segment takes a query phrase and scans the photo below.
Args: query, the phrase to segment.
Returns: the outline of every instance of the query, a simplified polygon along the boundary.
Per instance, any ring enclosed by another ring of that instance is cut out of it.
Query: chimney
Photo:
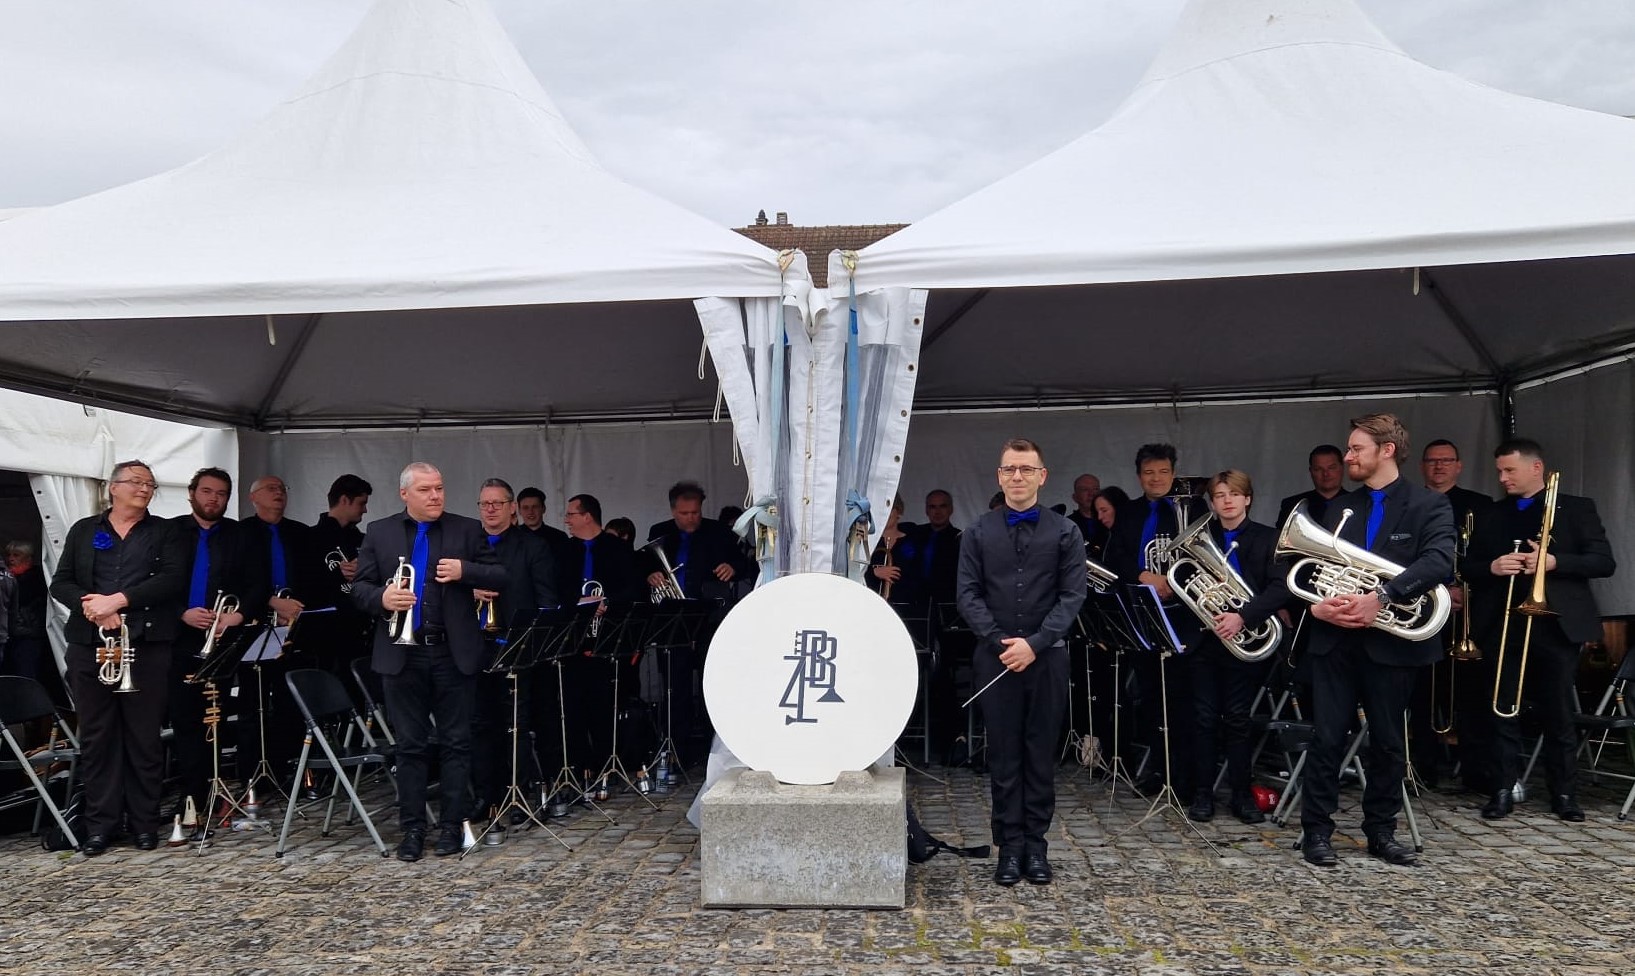
[[[787,226],[789,223],[787,212],[780,211],[776,213],[776,223],[780,226]]]
[[[755,226],[765,226],[769,223],[765,209],[760,209],[757,214],[754,222]]]

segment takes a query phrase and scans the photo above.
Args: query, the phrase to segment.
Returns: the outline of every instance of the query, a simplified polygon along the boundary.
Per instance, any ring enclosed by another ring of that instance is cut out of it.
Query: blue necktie
[[[1238,552],[1234,545],[1236,539],[1241,533],[1241,529],[1224,531],[1224,544],[1228,560],[1233,569],[1241,574],[1241,564],[1239,560]]]
[[[219,528],[219,524],[208,529],[201,529],[199,533],[189,594],[188,608],[211,606],[208,590],[210,563],[208,544],[211,535]]]
[[[1536,498],[1528,497],[1518,497],[1516,503],[1518,512],[1525,512],[1534,502]]]
[[[689,560],[691,533],[682,531],[680,535],[680,542],[678,547],[675,574],[678,584],[685,592],[686,566]]]
[[[1160,502],[1156,500],[1149,500],[1149,512],[1142,528],[1140,551],[1140,564],[1142,569],[1148,569],[1146,553],[1149,545],[1156,536],[1157,532]]]
[[[582,581],[588,581],[594,579],[593,539],[583,540],[584,552],[582,571]]]
[[[423,625],[423,600],[427,578],[427,565],[429,561],[429,540],[428,535],[430,523],[416,522],[416,534],[412,549],[410,562],[414,570],[414,592],[417,602],[414,608],[415,625],[418,631]]]
[[[928,532],[925,551],[922,556],[923,572],[924,579],[930,580],[932,572],[933,559],[937,537],[937,532],[934,528]]]
[[[1006,510],[1006,520],[1007,526],[1015,526],[1021,523],[1030,522],[1035,523],[1039,522],[1039,513],[1036,506],[1024,511]]]
[[[1387,489],[1375,489],[1370,491],[1372,502],[1366,528],[1366,548],[1372,549],[1378,531],[1383,521]]]
[[[268,524],[271,535],[271,578],[272,586],[275,593],[288,587],[288,582],[286,558],[277,524]]]

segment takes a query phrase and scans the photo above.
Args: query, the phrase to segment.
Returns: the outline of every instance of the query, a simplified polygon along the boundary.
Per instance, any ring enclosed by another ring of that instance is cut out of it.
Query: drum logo
[[[820,703],[839,703],[844,701],[835,690],[838,641],[825,630],[801,630],[796,632],[792,654],[784,655],[784,660],[796,662],[791,676],[780,701],[780,707],[793,710],[795,714],[785,716],[785,724],[815,724],[819,719],[805,715],[809,692],[822,692],[816,701]]]

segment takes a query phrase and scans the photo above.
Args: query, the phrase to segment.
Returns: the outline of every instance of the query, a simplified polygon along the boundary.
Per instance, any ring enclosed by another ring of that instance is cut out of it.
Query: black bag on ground
[[[986,858],[990,856],[990,846],[958,847],[949,844],[929,834],[918,820],[911,803],[907,807],[907,852],[909,860],[914,864],[924,863],[939,852],[945,851],[959,857],[974,858]]]
[[[74,850],[75,846],[65,835],[54,817],[46,816],[41,831],[41,845],[44,850],[56,852]],[[76,789],[66,806],[62,807],[63,818],[77,837],[83,839],[83,817],[84,795],[82,789]]]

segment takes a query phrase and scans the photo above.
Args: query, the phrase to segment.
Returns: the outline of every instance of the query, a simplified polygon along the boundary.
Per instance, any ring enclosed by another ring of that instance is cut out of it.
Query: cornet
[[[1560,472],[1549,473],[1545,488],[1543,515],[1532,587],[1529,597],[1512,607],[1516,577],[1511,575],[1507,591],[1506,612],[1494,669],[1495,674],[1492,709],[1496,717],[1515,718],[1520,714],[1533,622],[1537,617],[1558,615],[1545,601],[1546,569],[1555,513],[1558,502]],[[1514,698],[1507,709],[1499,700],[1507,649],[1511,615],[1524,616],[1525,620]],[[1517,541],[1513,552],[1519,553],[1522,543]]]
[[[650,601],[656,603],[666,600],[686,600],[677,573],[681,566],[672,567],[663,546],[663,536],[644,544],[641,549],[652,549],[660,562],[662,572],[665,578],[662,584],[650,587]]]
[[[1171,544],[1172,563],[1166,576],[1176,595],[1209,631],[1213,632],[1216,616],[1227,613],[1239,613],[1256,595],[1230,562],[1230,554],[1239,545],[1235,540],[1224,554],[1206,529],[1215,516],[1211,514],[1202,517],[1184,530]],[[1250,663],[1261,661],[1276,651],[1283,635],[1282,625],[1275,616],[1270,616],[1257,629],[1246,628],[1221,644],[1236,657]]]
[[[213,651],[216,640],[220,631],[218,625],[220,620],[224,615],[238,612],[240,608],[239,600],[234,596],[219,591],[213,606],[211,623],[208,628],[207,636],[200,652],[201,661],[208,661]]]
[[[325,556],[325,567],[332,572],[338,571],[342,563],[351,561],[351,557],[346,556],[342,549],[338,546]],[[352,583],[348,581],[343,581],[339,588],[341,593],[350,593],[352,589]]]
[[[97,650],[98,678],[102,684],[114,687],[115,693],[132,693],[138,691],[132,680],[132,669],[134,662],[134,652],[130,639],[126,616],[120,613],[118,628],[99,629],[104,644]]]
[[[414,630],[413,616],[415,608],[411,607],[406,611],[394,611],[390,618],[388,626],[388,635],[393,638],[393,643],[401,645],[414,645],[418,643]],[[416,584],[416,575],[414,567],[408,561],[407,557],[400,556],[397,568],[387,582],[388,588],[398,588],[413,591]]]

